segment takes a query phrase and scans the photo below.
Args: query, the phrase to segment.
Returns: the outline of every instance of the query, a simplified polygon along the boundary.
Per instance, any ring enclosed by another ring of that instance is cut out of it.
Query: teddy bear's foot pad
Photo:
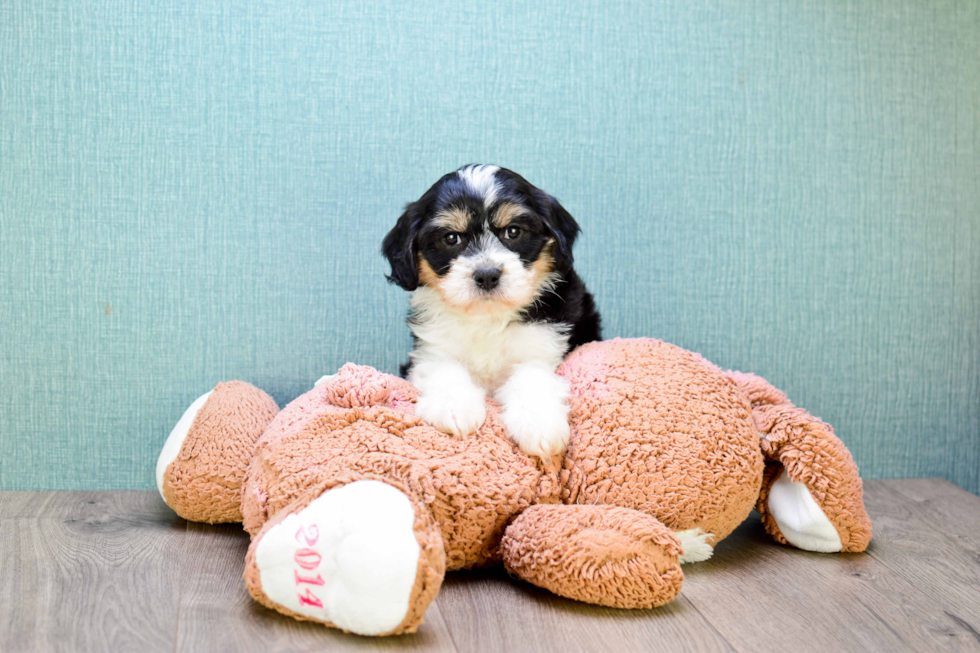
[[[299,511],[290,515],[263,534],[254,552],[262,592],[274,603],[291,612],[362,635],[377,635],[394,630],[406,617],[419,563],[420,549],[413,530],[415,518],[413,506],[404,493],[380,481],[366,480],[352,483],[326,492]]]
[[[838,552],[842,550],[842,542],[837,530],[816,502],[804,483],[792,481],[784,468],[770,489],[767,506],[780,531],[787,541],[800,549],[822,553]]]

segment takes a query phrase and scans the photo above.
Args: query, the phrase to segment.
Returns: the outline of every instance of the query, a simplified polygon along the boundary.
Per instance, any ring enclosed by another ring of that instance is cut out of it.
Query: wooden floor
[[[396,649],[455,651],[727,651],[795,653],[802,651],[980,651],[980,498],[940,479],[866,482],[866,502],[874,524],[874,540],[867,554],[843,555],[812,554],[774,544],[753,518],[722,543],[711,561],[687,566],[683,592],[676,602],[653,611],[616,611],[565,600],[496,572],[450,574],[417,635],[382,639],[359,638],[284,617],[251,601],[240,578],[248,539],[239,526],[210,527],[177,519],[154,492],[0,492],[0,651],[305,651]]]

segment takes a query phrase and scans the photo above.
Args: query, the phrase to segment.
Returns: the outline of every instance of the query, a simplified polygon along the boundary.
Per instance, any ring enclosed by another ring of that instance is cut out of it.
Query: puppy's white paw
[[[511,439],[525,452],[545,460],[563,451],[569,442],[570,432],[568,421],[569,408],[567,402],[569,391],[568,382],[549,371],[537,367],[520,366],[497,394],[497,398],[504,406],[502,418]]]
[[[424,393],[418,400],[416,406],[416,414],[422,419],[441,431],[458,436],[464,436],[474,432],[486,421],[485,391],[471,384],[448,388],[443,387],[440,393]]]
[[[518,402],[506,406],[502,419],[512,440],[525,452],[545,460],[563,451],[569,442],[570,432],[568,422],[568,407],[561,404],[546,404],[530,405],[526,402]]]
[[[680,539],[682,548],[682,554],[678,557],[678,561],[682,564],[705,561],[711,558],[713,554],[713,546],[707,543],[707,539],[712,537],[713,533],[708,533],[699,528],[695,528],[682,531],[675,531],[674,534]]]

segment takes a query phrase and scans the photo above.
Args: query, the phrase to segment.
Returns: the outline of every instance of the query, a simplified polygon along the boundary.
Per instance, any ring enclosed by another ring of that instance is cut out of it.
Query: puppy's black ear
[[[572,247],[580,230],[579,226],[575,220],[570,214],[554,197],[547,195],[547,200],[544,204],[545,208],[545,222],[555,241],[553,252],[556,267],[560,270],[567,270],[571,268],[573,261]]]
[[[382,245],[382,253],[388,260],[391,267],[391,274],[386,276],[388,281],[396,284],[407,291],[414,291],[419,286],[419,278],[416,259],[416,237],[421,219],[422,212],[418,202],[408,205],[396,224],[386,236]]]

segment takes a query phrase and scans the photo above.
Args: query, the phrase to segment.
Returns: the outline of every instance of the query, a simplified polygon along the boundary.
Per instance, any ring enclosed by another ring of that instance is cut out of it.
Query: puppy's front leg
[[[433,426],[445,432],[460,436],[475,432],[486,420],[485,391],[474,383],[465,367],[454,361],[419,361],[414,363],[408,378],[419,390],[421,395],[416,404],[416,414]]]
[[[525,452],[545,460],[564,450],[569,440],[568,408],[569,385],[565,379],[556,375],[551,369],[541,364],[524,363],[515,366],[508,380],[496,393],[496,398],[504,407],[502,418],[512,440]]]

